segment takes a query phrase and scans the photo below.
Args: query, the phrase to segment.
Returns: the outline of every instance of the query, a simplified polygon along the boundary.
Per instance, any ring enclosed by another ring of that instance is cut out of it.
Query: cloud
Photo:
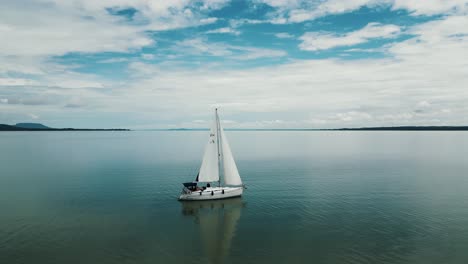
[[[290,23],[298,23],[306,21],[311,20],[328,15],[346,13],[351,11],[356,10],[364,6],[373,6],[385,4],[389,1],[365,0],[351,0],[347,1],[339,0],[329,0],[320,2],[320,4],[316,5],[309,5],[308,8],[300,8],[289,11],[287,21]]]
[[[34,120],[38,119],[40,117],[38,115],[30,113],[31,114],[28,114],[29,117]]]
[[[196,55],[206,55],[220,57],[225,57],[232,60],[250,60],[262,58],[267,58],[282,57],[288,54],[285,51],[272,49],[260,48],[244,46],[240,46],[232,45],[221,42],[209,42],[202,38],[194,38],[177,42],[174,48],[175,51],[182,52],[189,54]]]
[[[260,0],[256,2],[260,2],[266,4],[270,6],[279,8],[292,7],[296,7],[300,5],[302,1],[300,0]]]
[[[448,17],[413,26],[406,33],[414,35],[418,37],[397,44],[392,47],[392,52],[403,55],[420,55],[423,53],[432,57],[439,54],[444,55],[448,55],[446,53],[455,54],[449,50],[439,50],[439,52],[434,52],[439,48],[453,48],[458,51],[462,50],[467,47],[468,35],[468,16],[448,16]],[[455,59],[455,57],[451,57],[450,59]]]
[[[96,20],[83,18],[78,14],[63,12],[57,10],[44,8],[40,5],[37,10],[19,7],[13,7],[9,4],[6,4],[6,9],[4,5],[0,12],[0,24],[8,24],[10,29],[0,31],[3,41],[0,42],[0,55],[29,56],[38,56],[61,55],[71,52],[97,52],[108,51],[125,52],[131,49],[150,45],[154,42],[147,37],[137,28],[129,26],[114,24],[110,17]],[[28,18],[24,20],[21,18]]]
[[[145,60],[153,60],[155,57],[155,55],[153,54],[142,54],[141,57]]]
[[[26,79],[16,78],[1,78],[0,76],[0,86],[19,86],[30,85],[34,85],[35,83],[35,81]]]
[[[175,50],[180,51],[191,54],[198,55],[202,55],[202,54],[214,56],[228,56],[233,54],[233,53],[229,46],[223,43],[210,43],[205,40],[201,38],[195,38],[191,39],[187,39],[182,41],[177,42],[175,46]]]
[[[0,92],[0,111],[3,115],[0,115],[0,123],[9,123],[22,122],[30,118],[29,112],[41,117],[41,121],[48,123],[47,120],[51,121],[62,120],[67,124],[71,118],[75,121],[74,117],[77,117],[73,113],[78,110],[82,113],[91,117],[98,115],[102,115],[111,110],[107,104],[113,96],[106,91],[101,89],[80,88],[70,89],[64,89],[60,87],[38,86],[24,86],[19,89],[16,87],[1,87]],[[87,118],[89,122],[91,118]]]
[[[53,77],[49,78],[48,77],[48,81],[49,85],[64,88],[103,88],[104,84],[100,82],[84,79],[80,79],[82,80],[75,78],[71,79],[58,77],[59,78]]]
[[[108,58],[110,59],[106,59],[98,61],[98,63],[118,63],[130,61],[129,60],[128,58]]]
[[[278,38],[283,39],[294,38],[295,36],[288,33],[281,32],[283,33],[277,33],[274,35]]]
[[[283,51],[284,50],[267,49],[263,48],[247,47],[232,47],[235,49],[239,50],[242,54],[233,57],[233,59],[242,60],[250,60],[264,58],[274,58],[283,57],[287,55],[287,52]]]
[[[144,77],[138,79],[133,83],[128,101],[139,101],[140,111],[169,112],[173,118],[193,117],[193,113],[198,113],[199,119],[207,120],[210,105],[219,105],[229,118],[238,122],[237,127],[262,126],[248,121],[244,116],[255,114],[257,120],[284,120],[283,124],[261,123],[267,127],[337,127],[344,126],[417,125],[454,125],[467,123],[468,99],[468,74],[468,66],[462,55],[468,50],[467,32],[464,26],[467,18],[453,16],[407,28],[408,32],[416,37],[388,45],[387,51],[391,57],[375,59],[347,60],[331,59],[294,61],[286,64],[249,69],[221,69],[207,65],[191,70],[164,68],[149,70]],[[363,38],[388,35],[370,30]],[[229,113],[236,113],[239,119],[230,118]],[[156,103],[158,109],[150,107]]]
[[[64,106],[64,107],[69,108],[81,108],[86,106],[86,102],[84,102],[82,96],[73,96],[69,99],[68,99]]]
[[[263,3],[276,9],[270,13],[268,22],[275,24],[300,23],[306,21],[311,20],[328,15],[339,14],[353,11],[365,6],[372,7],[378,5],[388,5],[391,0],[326,0],[318,1],[296,0],[258,0],[257,2]]]
[[[353,122],[353,121],[365,119],[366,120],[371,120],[373,116],[368,113],[356,111],[347,111],[349,112],[342,113],[338,113],[336,114],[336,118],[341,122]]]
[[[468,2],[465,0],[427,0],[423,1],[415,0],[394,0],[392,8],[393,10],[403,9],[407,10],[413,15],[433,15],[450,13],[455,14],[461,14],[465,13],[468,9]]]
[[[418,107],[423,108],[431,107],[430,106],[431,104],[429,102],[425,101],[422,101],[418,103]]]
[[[382,25],[378,23],[370,23],[362,29],[344,34],[339,35],[334,33],[312,32],[305,33],[300,39],[302,42],[299,46],[301,50],[313,51],[329,49],[342,46],[350,46],[360,44],[376,38],[391,38],[397,36],[400,32],[400,28],[395,25]]]
[[[225,28],[220,28],[212,30],[207,31],[206,33],[209,34],[225,34],[240,35],[241,33],[241,32],[235,29],[228,27],[223,27]]]
[[[55,102],[54,98],[49,98],[44,96],[38,95],[33,96],[27,95],[28,96],[21,97],[17,96],[13,96],[9,98],[4,99],[4,102],[10,105],[17,105],[36,106],[47,105],[54,104]]]
[[[56,68],[61,66],[56,65],[52,65],[48,62],[43,57],[25,56],[0,56],[0,74],[15,73],[21,73],[29,75],[33,75],[44,74],[48,70],[52,70]]]
[[[256,1],[274,7],[274,11],[269,14],[269,18],[266,22],[276,24],[299,23],[330,15],[348,13],[359,9],[363,7],[367,7],[371,8],[379,6],[384,7],[389,7],[393,10],[406,10],[413,15],[426,15],[451,14],[462,14],[467,12],[468,8],[468,3],[464,0],[429,0],[425,1],[415,0],[324,0],[318,1],[296,0],[258,0]]]
[[[228,69],[208,62],[198,67],[189,69],[175,65],[157,65],[141,62],[131,62],[129,70],[135,75],[123,85],[103,83],[103,89],[82,88],[68,89],[31,87],[0,89],[0,96],[3,100],[34,98],[40,94],[45,98],[54,98],[48,104],[36,105],[0,104],[0,111],[6,115],[35,113],[44,118],[50,118],[51,113],[59,111],[69,117],[74,115],[75,111],[88,111],[101,120],[110,113],[125,113],[132,116],[126,122],[132,123],[136,120],[158,120],[154,126],[167,127],[193,120],[209,120],[210,106],[219,105],[227,119],[235,121],[230,127],[310,127],[314,128],[354,126],[405,125],[456,125],[467,123],[468,101],[468,66],[463,56],[468,49],[466,16],[450,16],[407,28],[405,32],[415,37],[387,46],[388,58],[348,60],[331,59],[299,60],[280,65],[269,65],[253,68]],[[241,51],[221,42],[214,47],[200,38],[184,42],[188,50],[204,54],[216,54],[230,58],[237,57],[236,53],[255,54],[258,50]],[[73,76],[77,79],[89,77]],[[252,114],[257,121],[251,121]]]
[[[86,122],[84,126],[92,126],[93,120],[104,127],[117,118],[122,126],[137,124],[162,127],[210,119],[210,106],[219,105],[232,127],[326,127],[394,125],[454,125],[468,123],[468,81],[466,60],[463,55],[468,52],[468,22],[464,8],[458,1],[446,1],[440,5],[433,1],[428,1],[428,6],[420,6],[414,1],[268,1],[274,11],[265,18],[229,20],[229,29],[236,30],[245,24],[256,24],[265,22],[294,23],[330,14],[349,12],[362,6],[385,5],[396,10],[407,10],[414,16],[441,14],[430,21],[402,28],[395,25],[371,23],[361,29],[346,33],[322,32],[309,32],[300,37],[303,50],[325,50],[362,44],[374,39],[393,38],[403,31],[409,38],[387,44],[371,51],[384,50],[386,58],[348,59],[291,59],[285,50],[262,47],[259,41],[248,45],[240,41],[248,35],[247,31],[233,42],[210,42],[202,26],[199,33],[179,41],[170,40],[170,48],[163,47],[164,41],[151,32],[214,23],[220,19],[210,16],[211,10],[223,7],[226,1],[132,1],[122,0],[100,1],[39,1],[5,2],[0,11],[0,32],[3,40],[0,44],[0,123],[10,123],[14,120],[21,121],[32,113],[45,120],[67,124],[69,120]],[[56,55],[74,53],[73,58],[85,59],[85,53],[99,53],[107,51],[135,53],[92,57],[101,65],[91,67],[106,67],[105,63],[119,63],[116,68],[128,66],[129,77],[115,78],[94,73],[93,69],[75,63],[65,64]],[[108,7],[118,11],[136,9],[131,15],[111,15]],[[197,66],[187,63],[186,59],[199,60]],[[279,38],[293,36],[283,32],[275,36]],[[288,29],[300,24],[276,27]],[[264,59],[281,63],[260,63]],[[363,52],[354,47],[350,51]]]
[[[61,55],[73,52],[93,53],[100,52],[126,52],[133,49],[138,49],[155,44],[154,40],[145,33],[150,30],[166,30],[200,25],[214,22],[218,20],[205,14],[211,10],[222,7],[227,1],[195,1],[179,0],[163,1],[125,0],[93,1],[89,0],[73,1],[20,0],[3,2],[0,11],[0,34],[2,38],[0,45],[0,56],[42,56]],[[136,10],[131,22],[127,21],[109,11],[109,10]]]

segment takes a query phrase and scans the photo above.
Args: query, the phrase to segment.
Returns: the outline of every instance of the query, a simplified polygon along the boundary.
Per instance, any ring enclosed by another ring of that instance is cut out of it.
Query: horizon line
[[[364,130],[369,130],[373,131],[380,130],[409,130],[407,131],[416,130],[464,130],[468,131],[468,126],[463,125],[461,126],[388,126],[366,127],[354,127],[332,128],[224,128],[224,130],[229,131],[331,131]],[[209,128],[155,128],[153,129],[131,129],[137,131],[209,131]]]

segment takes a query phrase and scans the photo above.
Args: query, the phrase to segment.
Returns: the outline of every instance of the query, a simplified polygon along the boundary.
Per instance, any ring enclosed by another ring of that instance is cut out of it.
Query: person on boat
[[[211,187],[210,183],[207,183],[207,187],[206,185],[207,188]]]

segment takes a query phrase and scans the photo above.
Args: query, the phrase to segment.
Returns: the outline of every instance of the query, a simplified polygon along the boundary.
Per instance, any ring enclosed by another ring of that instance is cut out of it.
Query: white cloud
[[[291,23],[298,23],[324,16],[333,14],[337,14],[344,13],[359,9],[364,6],[373,6],[386,3],[389,1],[367,0],[329,0],[327,1],[323,1],[316,5],[308,6],[308,8],[304,8],[294,9],[289,12],[287,21]]]
[[[39,116],[35,114],[30,113],[30,114],[27,115],[30,117],[30,118],[35,120],[39,118]]]
[[[209,10],[216,9],[214,10],[219,9],[223,7],[228,3],[231,1],[229,0],[205,0],[203,1],[202,2],[202,9],[207,9]]]
[[[414,15],[460,14],[466,14],[468,8],[468,4],[466,0],[378,0],[323,0],[319,1],[297,0],[257,0],[277,9],[270,14],[269,22],[275,24],[298,23],[329,15],[346,13],[354,11],[366,6],[368,7],[385,6],[391,7],[394,10],[406,10]]]
[[[193,39],[189,39],[178,42],[174,47],[176,51],[194,55],[205,55],[221,57],[225,57],[234,60],[249,60],[253,59],[264,58],[281,57],[287,55],[286,51],[270,49],[251,47],[230,45],[222,42],[217,43],[209,42],[202,38],[195,38]]]
[[[126,62],[130,59],[126,58],[108,58],[110,59],[106,59],[98,61],[98,63],[117,63]]]
[[[192,39],[188,39],[178,42],[174,48],[178,51],[183,52],[189,53],[197,55],[201,55],[204,54],[214,56],[227,56],[232,55],[232,51],[229,48],[229,46],[223,43],[210,43],[201,38],[194,38]]]
[[[391,57],[382,59],[348,60],[327,59],[290,62],[289,64],[250,69],[234,70],[225,70],[207,66],[190,70],[158,68],[135,81],[131,89],[132,93],[127,99],[132,102],[138,101],[138,111],[161,111],[180,118],[189,117],[194,113],[208,113],[203,119],[208,118],[210,105],[220,105],[224,112],[240,115],[255,114],[257,120],[278,120],[277,115],[282,116],[283,124],[246,122],[234,119],[237,123],[235,127],[337,127],[344,126],[417,125],[454,125],[467,123],[468,99],[468,66],[463,56],[468,50],[468,44],[465,24],[467,17],[447,17],[440,20],[425,23],[408,29],[408,33],[416,35],[415,38],[392,44],[388,48]],[[376,36],[377,32],[363,36]],[[157,109],[151,107],[157,102]]]
[[[344,13],[359,9],[364,6],[372,6],[388,4],[392,1],[390,0],[326,0],[318,1],[296,0],[258,0],[258,1],[276,8],[276,10],[270,13],[270,17],[269,22],[275,24],[298,23],[329,15]]]
[[[278,38],[285,39],[291,38],[294,38],[295,36],[288,33],[283,32],[281,33],[277,33],[274,35]]]
[[[257,2],[265,3],[266,4],[273,7],[284,8],[289,7],[287,8],[296,7],[300,5],[302,1],[300,0],[257,0]]]
[[[370,53],[379,52],[383,52],[387,51],[387,49],[388,45],[384,45],[378,48],[353,48],[345,50],[347,52],[361,52]]]
[[[449,13],[462,14],[468,12],[468,1],[464,0],[427,0],[423,1],[417,0],[394,0],[392,8],[396,10],[399,9],[404,9],[409,11],[414,15],[434,15],[438,14]]]
[[[2,38],[0,45],[0,55],[9,56],[40,56],[61,55],[71,52],[82,52],[89,53],[109,51],[125,52],[132,49],[137,49],[154,44],[154,41],[144,33],[148,30],[165,30],[211,23],[215,22],[217,18],[207,17],[204,13],[215,8],[221,8],[227,1],[198,1],[203,4],[197,10],[194,1],[182,0],[160,1],[134,0],[136,1],[124,0],[96,1],[92,0],[70,1],[46,0],[27,0],[23,1],[11,1],[3,2],[0,11],[0,34]],[[137,11],[133,18],[134,22],[128,22],[122,17],[109,14],[109,8],[119,10],[133,8]]]
[[[425,108],[429,107],[432,105],[428,102],[426,101],[422,101],[418,103],[418,107]]]
[[[133,18],[137,22],[141,24],[145,29],[156,30],[165,30],[216,22],[216,18],[212,17],[207,17],[205,14],[212,10],[220,9],[227,4],[230,0],[161,0],[157,1],[147,0],[110,0],[102,1],[88,0],[70,1],[52,0],[57,6],[64,7],[71,9],[80,9],[88,13],[102,15],[107,12],[107,8],[113,8],[117,10],[132,8],[138,11]]]
[[[144,60],[153,60],[155,57],[155,55],[153,54],[143,54],[141,55]]]
[[[350,111],[342,113],[337,113],[336,116],[336,120],[340,122],[350,122],[366,120],[372,120],[373,117],[369,113],[356,111]]]
[[[46,61],[44,57],[30,56],[0,56],[0,73],[21,73],[25,74],[32,75],[44,74],[46,70],[53,70],[60,66],[56,65],[52,65]]]
[[[369,39],[380,38],[390,38],[394,37],[400,32],[400,28],[395,25],[382,25],[378,23],[370,23],[363,28],[359,30],[340,35],[332,33],[312,32],[305,33],[300,39],[302,42],[299,47],[303,50],[314,51],[319,50],[323,50],[341,46],[350,46],[367,42]]]
[[[194,123],[190,120],[209,120],[210,106],[219,105],[228,119],[235,121],[230,127],[305,127],[320,128],[350,126],[409,125],[456,125],[468,123],[468,74],[468,66],[464,57],[468,49],[466,17],[452,16],[408,28],[407,32],[416,37],[397,43],[390,44],[387,50],[392,57],[377,59],[349,60],[329,59],[294,61],[287,64],[244,69],[227,69],[207,63],[197,68],[187,69],[169,65],[153,65],[140,62],[132,62],[130,70],[135,73],[134,78],[126,83],[112,89],[110,94],[106,89],[110,84],[102,83],[105,88],[97,89],[80,88],[72,89],[40,89],[40,94],[45,94],[44,100],[48,98],[56,99],[42,103],[31,99],[38,98],[37,88],[23,88],[17,99],[22,105],[11,102],[0,104],[0,112],[26,114],[33,111],[43,118],[58,110],[70,114],[77,109],[71,106],[81,106],[80,111],[88,110],[98,116],[104,113],[122,113],[133,114],[136,119],[151,113],[152,118],[161,116],[167,124]],[[199,52],[207,53],[214,48],[200,40],[191,40],[190,45],[200,46]],[[229,45],[221,45],[215,54],[232,55]],[[0,89],[0,98],[9,100],[15,97],[7,92],[13,89]],[[255,116],[256,121],[247,121],[246,116]],[[75,80],[89,77],[75,76]],[[63,105],[69,105],[65,111]]]
[[[64,88],[102,88],[105,86],[100,82],[89,80],[89,77],[85,79],[69,78],[58,78],[52,77],[47,80],[50,86],[54,86]]]
[[[30,85],[34,85],[35,83],[35,81],[27,79],[17,78],[1,78],[0,76],[0,86],[19,86]]]
[[[204,18],[200,19],[200,25],[204,25],[214,23],[217,21],[218,21],[218,19],[214,17],[209,17],[211,18]]]
[[[236,48],[244,54],[234,56],[233,59],[242,60],[250,60],[262,58],[268,58],[283,57],[287,55],[286,51],[278,50],[261,48],[247,47],[238,47]],[[236,49],[235,46],[234,49]]]
[[[448,79],[450,75],[456,76],[466,70],[464,63],[465,59],[463,55],[468,51],[468,16],[449,16],[445,18],[414,26],[406,32],[418,36],[408,40],[391,46],[388,51],[398,59],[402,59],[415,64],[419,64],[424,57],[425,63],[418,66],[424,68],[432,67],[437,68],[442,72],[445,72],[444,68],[448,67],[452,70],[446,73]],[[429,73],[435,75],[441,74],[437,71]],[[460,67],[452,67],[452,65],[460,65]],[[456,78],[451,81],[458,82]]]
[[[257,19],[248,19],[242,18],[240,19],[233,19],[229,20],[230,25],[234,28],[237,28],[243,25],[248,24],[261,24],[265,23],[265,21]]]
[[[68,120],[78,111],[101,121],[118,114],[120,122],[132,122],[136,119],[146,123],[150,116],[158,121],[179,120],[208,120],[210,106],[221,105],[224,114],[233,114],[230,125],[235,127],[323,127],[395,125],[459,124],[468,123],[468,66],[464,56],[468,51],[468,18],[455,9],[443,7],[425,10],[409,3],[403,9],[410,10],[414,15],[431,14],[435,12],[451,13],[436,20],[404,29],[413,38],[384,47],[390,57],[377,59],[349,60],[329,59],[292,61],[283,65],[269,65],[246,69],[243,60],[270,57],[285,57],[285,51],[209,42],[200,37],[181,41],[173,47],[177,54],[205,55],[222,57],[243,66],[235,69],[226,69],[224,64],[203,63],[198,67],[188,69],[168,62],[157,65],[142,62],[144,58],[137,58],[128,65],[133,78],[122,83],[106,80],[92,74],[81,74],[74,72],[72,67],[51,62],[48,57],[69,52],[93,52],[103,50],[129,50],[148,45],[144,30],[152,28],[170,28],[216,21],[194,11],[186,11],[188,1],[152,2],[115,0],[110,2],[96,1],[84,1],[80,10],[70,1],[59,1],[47,11],[42,5],[30,6],[24,12],[19,8],[11,8],[16,2],[6,2],[0,11],[0,30],[7,40],[0,43],[0,75],[4,86],[0,86],[0,123],[11,120],[11,116],[25,118],[31,113],[41,117],[41,121],[66,116]],[[362,29],[342,35],[330,33],[311,33],[313,38],[303,39],[304,48],[318,50],[364,43],[373,38],[387,38],[399,33],[399,28],[392,25],[371,24]],[[108,2],[117,8],[134,7],[140,11],[136,19],[139,23],[149,18],[146,24],[125,23],[123,18],[109,16],[102,9]],[[372,1],[322,1],[317,3],[327,4],[326,12],[344,12]],[[276,18],[291,22],[290,12],[308,7],[297,5],[298,1],[272,1],[271,4],[282,10]],[[218,8],[222,1],[208,1],[205,9]],[[106,26],[127,36],[105,31]],[[234,23],[259,23],[258,19]],[[254,113],[256,121],[246,121]],[[24,41],[29,43],[16,43],[9,40]],[[23,19],[13,19],[18,13]],[[150,14],[161,14],[150,19]],[[33,50],[21,50],[27,46]],[[141,41],[132,42],[140,37]]]
[[[206,33],[209,34],[227,34],[240,35],[241,33],[241,32],[235,29],[228,27],[223,27],[225,28],[220,28],[212,30],[207,31]]]
[[[138,48],[152,44],[152,40],[146,37],[139,29],[134,27],[115,24],[111,18],[96,19],[86,19],[81,17],[80,14],[61,12],[52,8],[32,9],[17,7],[12,7],[7,4],[5,8],[0,9],[0,24],[7,25],[12,30],[4,30],[0,33],[2,37],[0,44],[0,55],[33,56],[61,55],[71,52],[88,52],[117,51],[124,52],[132,48]]]

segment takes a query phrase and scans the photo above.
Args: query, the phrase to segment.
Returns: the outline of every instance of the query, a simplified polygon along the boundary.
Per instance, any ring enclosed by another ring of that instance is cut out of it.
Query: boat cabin
[[[188,183],[183,183],[183,184],[187,190],[188,189],[190,191],[196,191],[197,189],[197,182],[186,182]]]

